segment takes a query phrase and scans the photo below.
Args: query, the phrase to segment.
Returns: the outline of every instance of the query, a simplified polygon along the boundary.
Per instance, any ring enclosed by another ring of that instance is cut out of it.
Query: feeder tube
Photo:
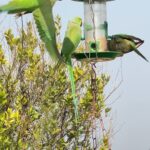
[[[90,3],[89,0],[84,0],[84,31],[85,37],[86,49],[89,51],[96,51],[98,52],[107,51],[107,20],[106,5],[106,1],[104,0],[90,0],[94,2]]]

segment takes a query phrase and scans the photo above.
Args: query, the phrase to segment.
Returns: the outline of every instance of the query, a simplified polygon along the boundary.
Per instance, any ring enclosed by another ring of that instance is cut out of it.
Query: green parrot
[[[63,56],[64,61],[66,64],[68,69],[70,81],[71,83],[71,87],[73,99],[73,103],[75,108],[74,107],[75,111],[75,117],[77,120],[78,112],[78,101],[76,95],[75,81],[73,72],[73,68],[71,58],[72,53],[75,51],[79,44],[81,40],[82,34],[81,25],[82,27],[82,19],[80,17],[76,17],[71,21],[69,22],[67,28],[61,51],[61,55]]]
[[[32,13],[34,17],[35,22],[39,33],[40,37],[45,44],[46,48],[48,51],[50,55],[50,56],[54,62],[57,62],[61,57],[57,48],[56,42],[55,27],[52,10],[54,3],[55,5],[56,0],[13,0],[8,3],[8,4],[1,6],[0,7],[0,12],[6,12],[9,14],[15,14],[18,16],[22,15],[20,14]]]
[[[123,34],[115,34],[117,35],[113,35],[109,37],[108,42],[108,49],[111,51],[115,51],[122,52],[124,54],[134,51],[135,52],[145,60],[148,62],[147,58],[141,54],[137,48],[145,42],[139,38],[129,35]]]

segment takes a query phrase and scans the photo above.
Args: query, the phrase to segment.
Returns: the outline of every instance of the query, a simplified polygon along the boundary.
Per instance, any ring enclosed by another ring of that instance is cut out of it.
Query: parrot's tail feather
[[[133,50],[146,61],[149,62],[149,60],[141,53],[140,52],[138,49]]]
[[[135,52],[140,56],[146,61],[149,62],[149,60],[138,50],[134,44],[131,44],[133,48],[134,52]]]
[[[78,100],[76,96],[76,94],[75,81],[74,77],[72,64],[71,59],[69,59],[67,65],[68,70],[69,74],[70,81],[71,83],[71,87],[73,100],[74,110],[76,122],[77,122],[78,114]]]

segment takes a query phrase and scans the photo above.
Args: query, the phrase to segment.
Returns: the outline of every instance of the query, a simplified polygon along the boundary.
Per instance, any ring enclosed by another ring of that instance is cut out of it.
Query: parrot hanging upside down
[[[143,44],[145,42],[139,38],[129,35],[121,34],[115,34],[117,35],[113,35],[109,37],[108,44],[108,49],[111,51],[115,51],[122,52],[124,54],[134,51],[135,52],[145,60],[148,62],[147,58],[141,54],[137,48]]]
[[[18,16],[20,16],[24,14],[31,13],[33,14],[36,25],[41,39],[42,39],[45,44],[46,48],[48,51],[50,55],[50,56],[55,63],[58,62],[58,61],[61,57],[57,48],[55,31],[55,27],[52,10],[54,3],[55,5],[56,0],[11,0],[8,4],[1,6],[0,7],[0,13],[2,12],[6,12],[9,14],[15,14]]]
[[[74,51],[75,51],[79,44],[81,40],[82,34],[81,25],[82,27],[82,19],[79,17],[75,17],[73,20],[68,23],[67,29],[65,35],[65,36],[62,47],[61,54],[67,66],[69,74],[69,78],[70,78],[72,94],[74,107],[75,115],[76,120],[77,120],[78,112],[78,101],[76,95],[75,81],[73,72],[73,68],[71,60],[71,56]]]

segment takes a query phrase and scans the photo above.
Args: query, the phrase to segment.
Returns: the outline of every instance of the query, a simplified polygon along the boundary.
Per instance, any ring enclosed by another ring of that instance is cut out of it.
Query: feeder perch
[[[78,60],[87,60],[85,59],[92,61],[103,61],[112,60],[121,55],[119,52],[111,51],[108,50],[107,46],[108,28],[107,17],[106,2],[112,0],[73,0],[76,1],[84,2],[84,29],[85,45],[85,49],[86,49],[84,53],[74,53],[73,56],[75,58]]]

